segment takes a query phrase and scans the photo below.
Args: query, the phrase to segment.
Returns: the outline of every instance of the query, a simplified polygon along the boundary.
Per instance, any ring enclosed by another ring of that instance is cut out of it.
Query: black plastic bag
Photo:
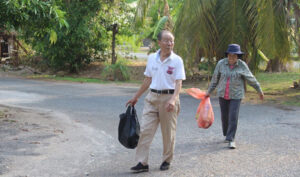
[[[132,149],[133,149],[137,146],[139,138],[140,130],[140,126],[139,124],[137,115],[134,106],[128,106],[126,113],[124,113],[120,114],[120,120],[118,130],[118,138],[120,143],[127,148]]]

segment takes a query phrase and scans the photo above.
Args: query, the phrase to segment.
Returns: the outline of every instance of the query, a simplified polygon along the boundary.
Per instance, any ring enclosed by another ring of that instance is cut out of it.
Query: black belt
[[[152,92],[160,94],[173,94],[174,93],[174,89],[166,90],[160,90],[150,89],[151,91]]]

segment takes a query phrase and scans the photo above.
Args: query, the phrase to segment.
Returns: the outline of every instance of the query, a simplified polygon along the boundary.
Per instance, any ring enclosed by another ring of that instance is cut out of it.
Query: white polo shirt
[[[158,52],[149,55],[146,68],[144,75],[152,78],[152,83],[151,81],[150,89],[162,90],[169,89],[175,89],[175,81],[178,80],[184,80],[186,79],[183,61],[181,57],[172,52],[171,51],[171,55],[162,62],[161,63],[160,56],[160,50],[156,51]]]

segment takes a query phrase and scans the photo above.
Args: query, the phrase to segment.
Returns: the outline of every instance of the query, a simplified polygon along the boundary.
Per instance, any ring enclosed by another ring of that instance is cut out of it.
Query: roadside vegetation
[[[158,50],[156,35],[163,29],[171,30],[175,36],[175,44],[174,51],[183,58],[189,81],[185,82],[186,86],[195,85],[206,90],[208,81],[218,60],[224,57],[224,53],[229,43],[239,43],[245,54],[243,59],[260,82],[265,93],[268,102],[290,105],[300,105],[299,90],[290,88],[295,81],[300,86],[299,70],[294,70],[287,66],[293,62],[300,62],[300,4],[299,0],[280,1],[276,0],[162,0],[119,0],[109,1],[105,0],[71,1],[51,0],[47,1],[33,0],[9,0],[0,2],[0,17],[1,67],[7,72],[7,63],[17,68],[21,65],[27,65],[36,75],[30,78],[38,78],[60,80],[66,80],[74,82],[119,83],[135,83],[141,80],[136,77],[141,71],[132,67],[144,65],[147,63],[130,54],[135,52],[144,53]],[[249,88],[247,93],[251,102],[253,89]],[[147,51],[140,51],[141,46],[148,47]],[[91,72],[84,76],[82,72]],[[7,49],[13,48],[10,52],[3,49]],[[99,68],[91,69],[91,65]],[[11,41],[11,46],[6,45]]]
[[[142,82],[140,81],[133,80],[125,81],[108,81],[104,79],[90,78],[80,77],[68,76],[64,76],[46,75],[35,75],[33,76],[27,76],[27,78],[34,79],[46,80],[63,81],[75,82],[84,83],[91,83],[108,84],[115,84],[119,85],[124,84],[139,84]]]
[[[299,81],[300,76],[300,72],[273,73],[260,72],[255,75],[257,79],[260,83],[263,91],[265,95],[264,103],[273,104],[285,106],[300,106],[300,88],[297,89],[293,88],[292,82]],[[109,84],[126,85],[131,84],[138,86],[142,83],[142,77],[138,80],[118,81],[108,81],[102,78],[86,78],[78,76],[66,76],[42,75],[36,75],[32,76],[28,76],[28,78],[53,80],[60,81],[78,82],[83,83],[90,83]],[[203,90],[206,90],[208,86],[208,81],[185,81],[183,84],[183,90],[189,88],[194,87],[199,88]],[[259,100],[256,92],[251,86],[247,85],[247,90],[246,95],[244,101],[254,103],[259,103],[257,104],[263,103]]]

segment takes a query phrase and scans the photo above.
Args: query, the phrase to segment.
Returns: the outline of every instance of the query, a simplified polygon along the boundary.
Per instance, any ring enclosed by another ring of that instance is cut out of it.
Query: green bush
[[[199,64],[198,65],[200,72],[201,70],[208,71],[208,66],[209,68],[208,63],[209,62],[202,62]]]
[[[118,61],[114,64],[109,64],[107,63],[102,73],[102,75],[105,80],[109,80],[114,81],[114,80],[123,81],[130,80],[130,76],[127,65],[128,61],[124,59],[118,59]]]
[[[81,67],[85,64],[91,63],[91,57],[99,52],[104,51],[107,47],[109,42],[107,39],[106,29],[98,23],[92,22],[96,18],[97,12],[101,11],[101,3],[96,0],[89,1],[84,1],[86,2],[77,1],[70,3],[60,3],[62,9],[66,11],[66,18],[69,24],[69,28],[61,28],[59,25],[55,26],[57,33],[57,39],[56,43],[49,43],[49,38],[44,38],[44,40],[40,40],[40,39],[32,41],[33,46],[37,53],[47,60],[48,65],[58,71],[61,70],[68,70],[71,72],[78,72]]]
[[[128,51],[133,52],[137,52],[141,46],[142,45],[141,41],[139,41],[137,36],[133,35],[133,36],[132,36],[121,35],[117,36],[119,47],[120,49],[118,50],[125,50],[120,52]]]

